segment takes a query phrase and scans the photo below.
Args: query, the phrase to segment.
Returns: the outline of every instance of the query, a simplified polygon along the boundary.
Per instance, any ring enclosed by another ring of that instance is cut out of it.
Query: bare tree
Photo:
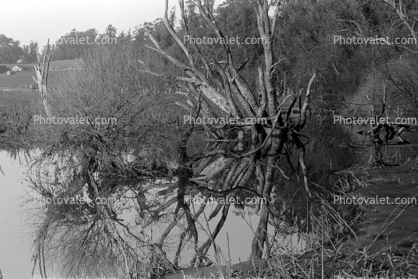
[[[179,256],[186,242],[192,241],[195,251],[193,264],[200,265],[223,226],[228,215],[230,204],[221,204],[210,214],[209,219],[221,215],[218,223],[207,239],[199,246],[198,219],[205,209],[205,202],[196,210],[191,206],[188,198],[200,194],[205,197],[235,198],[243,191],[267,201],[261,207],[259,224],[252,245],[252,258],[262,258],[264,246],[268,245],[267,232],[269,221],[274,220],[274,211],[270,206],[276,178],[281,175],[287,177],[283,170],[283,164],[289,164],[295,176],[297,168],[292,165],[291,154],[295,154],[302,174],[301,185],[310,197],[305,159],[305,140],[301,133],[307,122],[307,112],[311,98],[311,88],[316,75],[309,72],[306,88],[295,90],[288,88],[282,91],[276,88],[274,82],[274,72],[282,60],[273,56],[273,41],[277,19],[281,11],[281,1],[270,3],[266,0],[251,1],[256,13],[260,35],[263,40],[264,59],[258,69],[258,89],[253,90],[240,72],[246,65],[241,61],[235,61],[226,36],[218,26],[209,0],[196,1],[200,15],[217,35],[222,45],[223,52],[222,63],[218,59],[209,57],[196,45],[184,43],[168,17],[168,0],[165,1],[164,22],[171,36],[182,50],[186,61],[178,59],[162,48],[156,38],[149,31],[148,35],[153,45],[147,47],[161,54],[182,70],[182,74],[175,77],[179,96],[176,103],[194,116],[205,119],[240,119],[221,124],[204,124],[203,128],[206,144],[204,150],[192,154],[188,149],[193,137],[202,136],[195,125],[189,126],[174,122],[180,128],[174,131],[182,134],[169,137],[179,139],[176,143],[178,161],[173,172],[177,180],[167,184],[159,200],[147,200],[146,195],[152,190],[141,184],[120,183],[112,185],[105,174],[116,174],[120,177],[132,177],[144,181],[168,178],[167,174],[150,169],[145,157],[129,165],[115,149],[115,143],[125,136],[125,129],[146,112],[145,108],[157,98],[134,88],[130,89],[131,84],[140,84],[134,76],[125,83],[118,80],[132,74],[132,65],[127,70],[122,60],[115,60],[121,53],[104,52],[104,60],[93,59],[91,65],[79,74],[71,87],[60,92],[71,101],[66,110],[56,107],[59,113],[76,111],[88,115],[93,98],[106,91],[106,114],[118,116],[118,126],[97,127],[91,124],[80,132],[67,128],[60,134],[61,140],[45,151],[38,165],[43,170],[43,162],[61,158],[65,167],[56,167],[56,181],[34,180],[34,189],[45,197],[56,197],[56,193],[51,192],[49,185],[61,189],[60,195],[67,198],[81,195],[82,188],[93,201],[97,197],[119,197],[124,193],[132,193],[131,201],[135,202],[139,218],[137,226],[145,231],[157,222],[163,230],[157,241],[150,243],[146,241],[118,216],[115,208],[94,203],[82,206],[48,206],[46,216],[37,231],[35,250],[41,275],[46,276],[44,253],[59,255],[58,262],[64,257],[65,269],[74,273],[111,274],[112,269],[127,275],[144,271],[144,258],[153,263],[158,258],[169,266],[165,249],[168,237],[175,234],[174,228],[183,227],[173,263],[178,266]],[[45,55],[37,67],[38,82],[47,114],[51,115],[47,86],[48,67],[50,56]],[[179,0],[185,34],[190,36],[189,27],[190,23],[183,0]],[[162,78],[161,72],[150,69],[146,63],[140,60],[138,70]],[[71,179],[59,179],[59,173],[72,172]],[[107,73],[108,67],[102,66],[118,62],[118,68]],[[118,269],[111,262],[123,264]],[[269,16],[269,11],[274,8],[273,18]],[[109,255],[107,260],[102,260],[104,254]],[[246,117],[256,121],[245,122]],[[142,133],[138,136],[147,136],[146,130]],[[108,270],[99,270],[106,265]],[[150,258],[149,254],[155,254],[155,258]],[[73,160],[69,153],[79,160]]]
[[[389,163],[385,162],[385,149],[390,146],[404,146],[402,147],[415,146],[403,137],[403,133],[410,131],[412,127],[418,126],[417,124],[403,124],[390,121],[391,117],[401,120],[402,118],[402,114],[399,105],[396,111],[392,106],[387,103],[386,88],[385,84],[383,84],[383,91],[379,106],[373,103],[368,95],[364,96],[369,106],[369,115],[370,123],[365,130],[358,132],[365,137],[363,141],[366,144],[371,144],[374,149],[374,158],[369,162],[373,165],[389,165]]]
[[[264,246],[267,242],[267,227],[272,211],[269,205],[276,172],[282,173],[280,157],[288,158],[287,163],[291,164],[290,153],[299,150],[298,163],[302,171],[303,183],[307,193],[310,197],[305,160],[305,145],[300,131],[306,126],[307,112],[311,97],[311,87],[315,77],[313,73],[306,88],[306,94],[301,90],[295,93],[291,88],[282,93],[274,86],[273,79],[274,72],[281,62],[274,57],[272,49],[277,19],[281,13],[283,1],[252,0],[251,2],[257,15],[257,23],[264,50],[264,60],[258,69],[258,91],[253,91],[240,72],[245,65],[242,61],[235,61],[227,38],[216,22],[213,9],[209,0],[195,0],[200,15],[215,33],[223,49],[222,65],[216,58],[207,57],[197,44],[186,44],[169,20],[168,11],[169,1],[166,0],[163,20],[171,36],[180,47],[185,57],[185,62],[179,60],[162,48],[156,38],[148,31],[148,35],[154,46],[147,46],[160,54],[182,69],[185,75],[176,77],[182,86],[178,93],[186,97],[186,102],[179,101],[177,104],[193,115],[205,119],[230,117],[239,119],[250,118],[258,120],[251,124],[241,122],[222,125],[207,124],[203,126],[208,142],[204,151],[197,154],[188,154],[186,148],[189,139],[194,130],[194,125],[184,135],[178,149],[180,155],[177,205],[173,222],[167,227],[160,241],[160,245],[180,219],[185,215],[188,225],[185,230],[193,236],[196,252],[194,263],[199,265],[199,259],[206,253],[223,226],[227,217],[230,204],[220,205],[210,217],[211,219],[221,211],[221,218],[211,235],[202,245],[198,248],[198,235],[195,224],[197,216],[192,215],[189,206],[185,201],[185,194],[199,192],[208,198],[212,196],[236,196],[240,190],[251,191],[255,195],[265,198],[268,202],[262,205],[258,227],[252,245],[251,258],[262,258]],[[181,14],[185,35],[190,35],[189,20],[183,0],[179,0]],[[148,73],[158,75],[147,68]],[[268,15],[273,8],[273,17]],[[183,243],[181,238],[178,251]],[[249,185],[255,179],[255,185]]]
[[[52,113],[48,89],[48,82],[49,66],[51,57],[50,50],[49,39],[44,52],[42,56],[37,52],[37,64],[34,66],[37,79],[33,78],[37,84],[37,88],[41,94],[42,102],[46,113],[48,117],[52,117]],[[31,85],[31,89],[36,87]]]

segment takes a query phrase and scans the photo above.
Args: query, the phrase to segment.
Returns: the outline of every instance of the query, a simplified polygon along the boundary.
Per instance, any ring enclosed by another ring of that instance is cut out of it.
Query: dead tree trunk
[[[185,43],[170,23],[168,15],[168,0],[166,0],[164,21],[169,33],[182,50],[188,63],[180,61],[163,49],[149,31],[148,35],[154,46],[147,46],[159,53],[184,71],[185,76],[178,76],[177,80],[183,85],[180,94],[187,97],[186,102],[178,101],[178,105],[190,112],[196,112],[204,120],[216,118],[234,118],[238,119],[251,118],[255,120],[252,124],[241,121],[228,122],[221,125],[203,124],[208,143],[204,152],[197,154],[186,154],[184,149],[182,163],[183,167],[192,170],[188,181],[179,182],[178,202],[175,216],[186,216],[188,221],[188,230],[197,243],[194,221],[191,217],[188,207],[184,202],[185,186],[206,194],[206,196],[232,196],[237,194],[237,190],[247,188],[269,202],[262,205],[260,221],[252,245],[252,258],[262,258],[263,247],[267,240],[267,230],[269,218],[274,213],[270,205],[270,198],[274,187],[274,177],[280,157],[299,149],[299,162],[303,176],[302,181],[308,195],[310,197],[305,162],[305,148],[300,133],[306,123],[306,111],[310,101],[310,89],[315,77],[314,72],[306,89],[306,96],[291,93],[281,99],[277,98],[278,89],[273,85],[273,72],[282,60],[275,60],[272,47],[276,20],[281,12],[281,0],[272,7],[268,0],[251,0],[256,13],[259,32],[263,42],[264,60],[259,69],[259,88],[256,92],[252,90],[240,72],[242,66],[234,60],[227,38],[217,24],[209,0],[196,0],[199,14],[216,34],[222,46],[224,63],[220,63],[217,59],[205,56],[198,45]],[[217,207],[211,217],[222,211],[222,217],[212,234],[201,247],[196,247],[195,264],[200,256],[206,253],[224,224],[228,214],[229,204]],[[189,21],[183,0],[179,0],[185,35],[189,35]],[[258,185],[249,187],[248,182],[255,173]],[[160,76],[148,68],[140,61],[144,66],[144,72]],[[166,230],[165,237],[174,226],[175,220]],[[271,8],[275,9],[273,17],[268,16]],[[177,215],[180,210],[184,215]],[[186,141],[190,135],[183,137]],[[300,106],[294,109],[296,103]]]
[[[374,121],[370,121],[370,124],[365,131],[360,131],[359,134],[364,135],[364,142],[373,146],[374,150],[374,157],[370,161],[370,165],[388,165],[384,157],[385,149],[390,145],[401,145],[406,146],[410,144],[409,142],[402,137],[402,133],[412,126],[417,126],[412,124],[408,125],[397,124],[391,121],[390,120],[388,108],[390,107],[387,102],[385,85],[383,83],[383,93],[381,101],[381,109],[379,114],[375,113],[377,109],[367,94],[365,97],[369,105],[369,119]],[[397,118],[401,119],[399,107],[397,111],[392,109],[392,115]]]
[[[34,66],[36,75],[36,79],[34,79],[38,86],[38,89],[41,94],[41,98],[47,117],[52,117],[52,113],[49,96],[48,87],[48,77],[50,61],[51,57],[50,50],[49,39],[44,53],[43,54],[42,59],[39,53],[37,53],[37,64]]]

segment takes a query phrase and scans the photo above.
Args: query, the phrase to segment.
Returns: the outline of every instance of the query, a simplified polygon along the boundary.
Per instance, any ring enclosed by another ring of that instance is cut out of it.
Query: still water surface
[[[5,279],[24,279],[33,278],[31,275],[33,264],[31,260],[32,251],[31,246],[33,240],[32,235],[33,228],[29,225],[34,220],[33,215],[34,211],[32,207],[33,203],[25,203],[32,194],[29,189],[27,178],[28,165],[31,161],[23,153],[19,153],[16,157],[5,151],[0,151],[0,164],[3,173],[0,173],[0,185],[1,189],[0,200],[0,268]],[[248,212],[244,212],[243,216],[238,216],[234,212],[240,212],[236,209],[232,209],[224,226],[216,240],[217,245],[222,249],[223,253],[227,258],[229,254],[233,264],[242,261],[246,261],[250,253],[250,246],[259,217]],[[303,248],[303,243],[297,241],[297,236],[290,237],[293,246],[298,250]],[[217,223],[220,217],[213,219],[209,224],[209,229],[213,230]],[[210,258],[214,261],[214,256],[213,247],[209,252]],[[206,210],[206,216],[210,216],[211,206]],[[182,260],[186,261],[190,255],[183,255]],[[35,151],[31,154],[39,154],[39,151]],[[206,241],[206,237],[202,233],[202,238]],[[54,276],[50,271],[48,276]]]

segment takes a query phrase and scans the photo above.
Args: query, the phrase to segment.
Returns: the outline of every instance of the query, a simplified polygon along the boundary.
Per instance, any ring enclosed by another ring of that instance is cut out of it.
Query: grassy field
[[[38,102],[38,101],[40,97],[40,94],[37,90],[36,92],[21,90],[15,90],[17,91],[5,92],[1,92],[0,90],[0,107],[7,105],[19,104],[20,105],[30,105],[34,103],[32,102]]]
[[[81,59],[73,59],[75,60],[56,61],[51,61],[50,64],[50,69],[57,69],[74,68],[78,66],[82,61]],[[20,64],[3,64],[10,68],[14,67],[15,65],[22,66],[31,67],[33,70],[33,66],[36,64],[34,63],[27,64],[24,63]]]
[[[20,88],[18,89],[23,89],[26,87],[28,91],[31,84],[35,84],[33,77],[36,77],[35,72],[31,71],[22,71],[9,76],[4,74],[0,75],[0,91],[1,89],[2,88],[11,89]],[[68,70],[51,70],[49,73],[49,78],[50,84],[52,84],[55,77],[56,78],[62,74],[66,74],[64,73],[71,70],[72,69]]]
[[[32,120],[32,116],[38,112],[41,107],[42,110],[41,99],[39,91],[31,91],[29,86],[36,83],[33,78],[36,75],[34,71],[23,70],[12,75],[0,74],[0,141],[2,148],[7,147],[24,147],[32,138],[29,127]],[[74,70],[68,65],[75,65],[73,61],[57,61],[54,67],[63,66],[68,67],[67,69],[53,70],[49,71],[49,88],[52,90],[56,80],[63,75],[65,75],[70,71]],[[25,140],[17,141],[18,137]],[[65,64],[57,62],[67,62]]]
[[[3,88],[11,89],[18,88],[27,88],[29,91],[29,86],[36,83],[32,78],[35,77],[35,72],[30,70],[25,70],[23,71],[12,74],[13,75],[0,74],[0,89]],[[50,64],[50,76],[51,80],[52,80],[64,71],[71,69],[77,68],[81,62],[81,59],[74,59],[76,60],[58,61],[52,61]],[[33,69],[34,63],[30,64],[3,64],[9,68],[12,68],[16,65]]]
[[[29,86],[32,84],[36,84],[32,77],[36,77],[35,72],[29,71],[22,71],[9,76],[4,74],[0,76],[0,88],[25,88],[25,85],[29,90]]]

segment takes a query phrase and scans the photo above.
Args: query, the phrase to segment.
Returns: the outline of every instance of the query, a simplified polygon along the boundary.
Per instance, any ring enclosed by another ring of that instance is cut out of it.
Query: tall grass
[[[166,158],[172,156],[170,147],[178,136],[177,111],[173,109],[174,105],[170,98],[170,81],[147,77],[139,72],[138,52],[130,45],[99,46],[85,56],[80,69],[66,72],[65,76],[55,81],[50,100],[54,117],[68,118],[83,117],[91,119],[100,118],[116,118],[116,124],[52,125],[37,125],[36,129],[48,138],[48,144],[33,166],[32,189],[45,197],[60,195],[68,198],[80,196],[84,190],[93,201],[95,197],[119,198],[127,194],[133,203],[123,204],[102,205],[94,203],[88,206],[47,205],[34,231],[36,235],[38,255],[42,261],[51,260],[62,275],[69,277],[78,276],[132,278],[147,278],[161,273],[160,265],[164,266],[163,270],[170,266],[163,251],[138,231],[140,226],[118,217],[126,210],[137,210],[139,215],[145,215],[150,219],[157,218],[151,208],[160,206],[148,200],[144,206],[142,198],[146,191],[144,183],[152,178],[169,176]],[[121,154],[129,154],[133,151],[139,158],[129,163]],[[53,178],[43,175],[47,169]]]

